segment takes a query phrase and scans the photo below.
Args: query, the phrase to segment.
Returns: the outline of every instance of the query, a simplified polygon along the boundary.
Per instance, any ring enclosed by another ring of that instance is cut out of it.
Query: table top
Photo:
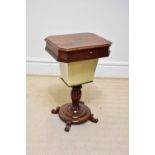
[[[50,36],[45,39],[50,44],[54,46],[58,49],[60,49],[64,51],[73,51],[81,49],[87,49],[101,47],[110,46],[111,44],[111,42],[105,39],[104,38],[92,33],[78,33],[74,34],[60,35]]]
[[[110,55],[109,54],[109,47],[111,46],[111,42],[105,39],[104,38],[92,33],[75,33],[77,34],[73,34],[59,35],[49,36],[45,39],[46,43],[46,50],[58,61],[65,62],[69,62],[83,60],[89,59],[102,57]]]

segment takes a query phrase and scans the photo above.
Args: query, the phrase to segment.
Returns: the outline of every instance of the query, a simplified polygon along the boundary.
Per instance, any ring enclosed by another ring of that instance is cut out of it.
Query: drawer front
[[[83,60],[98,58],[103,57],[109,56],[109,47],[104,47],[106,48],[102,48],[98,49],[100,48],[97,49],[83,50],[71,52],[68,52],[67,58],[69,62]]]

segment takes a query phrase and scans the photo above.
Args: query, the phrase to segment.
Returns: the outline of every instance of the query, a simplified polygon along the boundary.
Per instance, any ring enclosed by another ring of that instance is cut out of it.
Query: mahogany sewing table
[[[59,114],[59,116],[66,124],[65,131],[69,131],[72,124],[78,124],[83,123],[89,120],[96,123],[98,122],[98,119],[94,117],[89,108],[83,103],[85,102],[80,101],[82,84],[88,83],[93,81],[93,79],[98,60],[98,58],[105,57],[109,56],[110,52],[109,47],[111,46],[111,42],[105,39],[104,38],[92,33],[78,33],[74,34],[60,35],[49,36],[45,39],[46,43],[46,51],[57,60],[60,64],[61,78],[67,86],[72,87],[71,94],[72,103],[67,103],[62,106],[52,110],[51,112],[55,114]]]

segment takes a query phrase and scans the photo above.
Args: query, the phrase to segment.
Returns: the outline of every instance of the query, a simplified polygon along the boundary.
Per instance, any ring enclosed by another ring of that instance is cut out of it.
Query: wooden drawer
[[[109,47],[105,47],[103,48],[92,49],[86,50],[80,50],[72,52],[72,51],[67,52],[61,51],[59,51],[58,60],[58,61],[65,62],[72,62],[77,61],[90,59],[94,59],[96,58],[109,56]]]

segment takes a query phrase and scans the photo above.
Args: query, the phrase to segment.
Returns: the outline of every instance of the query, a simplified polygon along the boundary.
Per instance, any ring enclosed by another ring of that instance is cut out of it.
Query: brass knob
[[[89,54],[92,54],[94,52],[90,51]]]

